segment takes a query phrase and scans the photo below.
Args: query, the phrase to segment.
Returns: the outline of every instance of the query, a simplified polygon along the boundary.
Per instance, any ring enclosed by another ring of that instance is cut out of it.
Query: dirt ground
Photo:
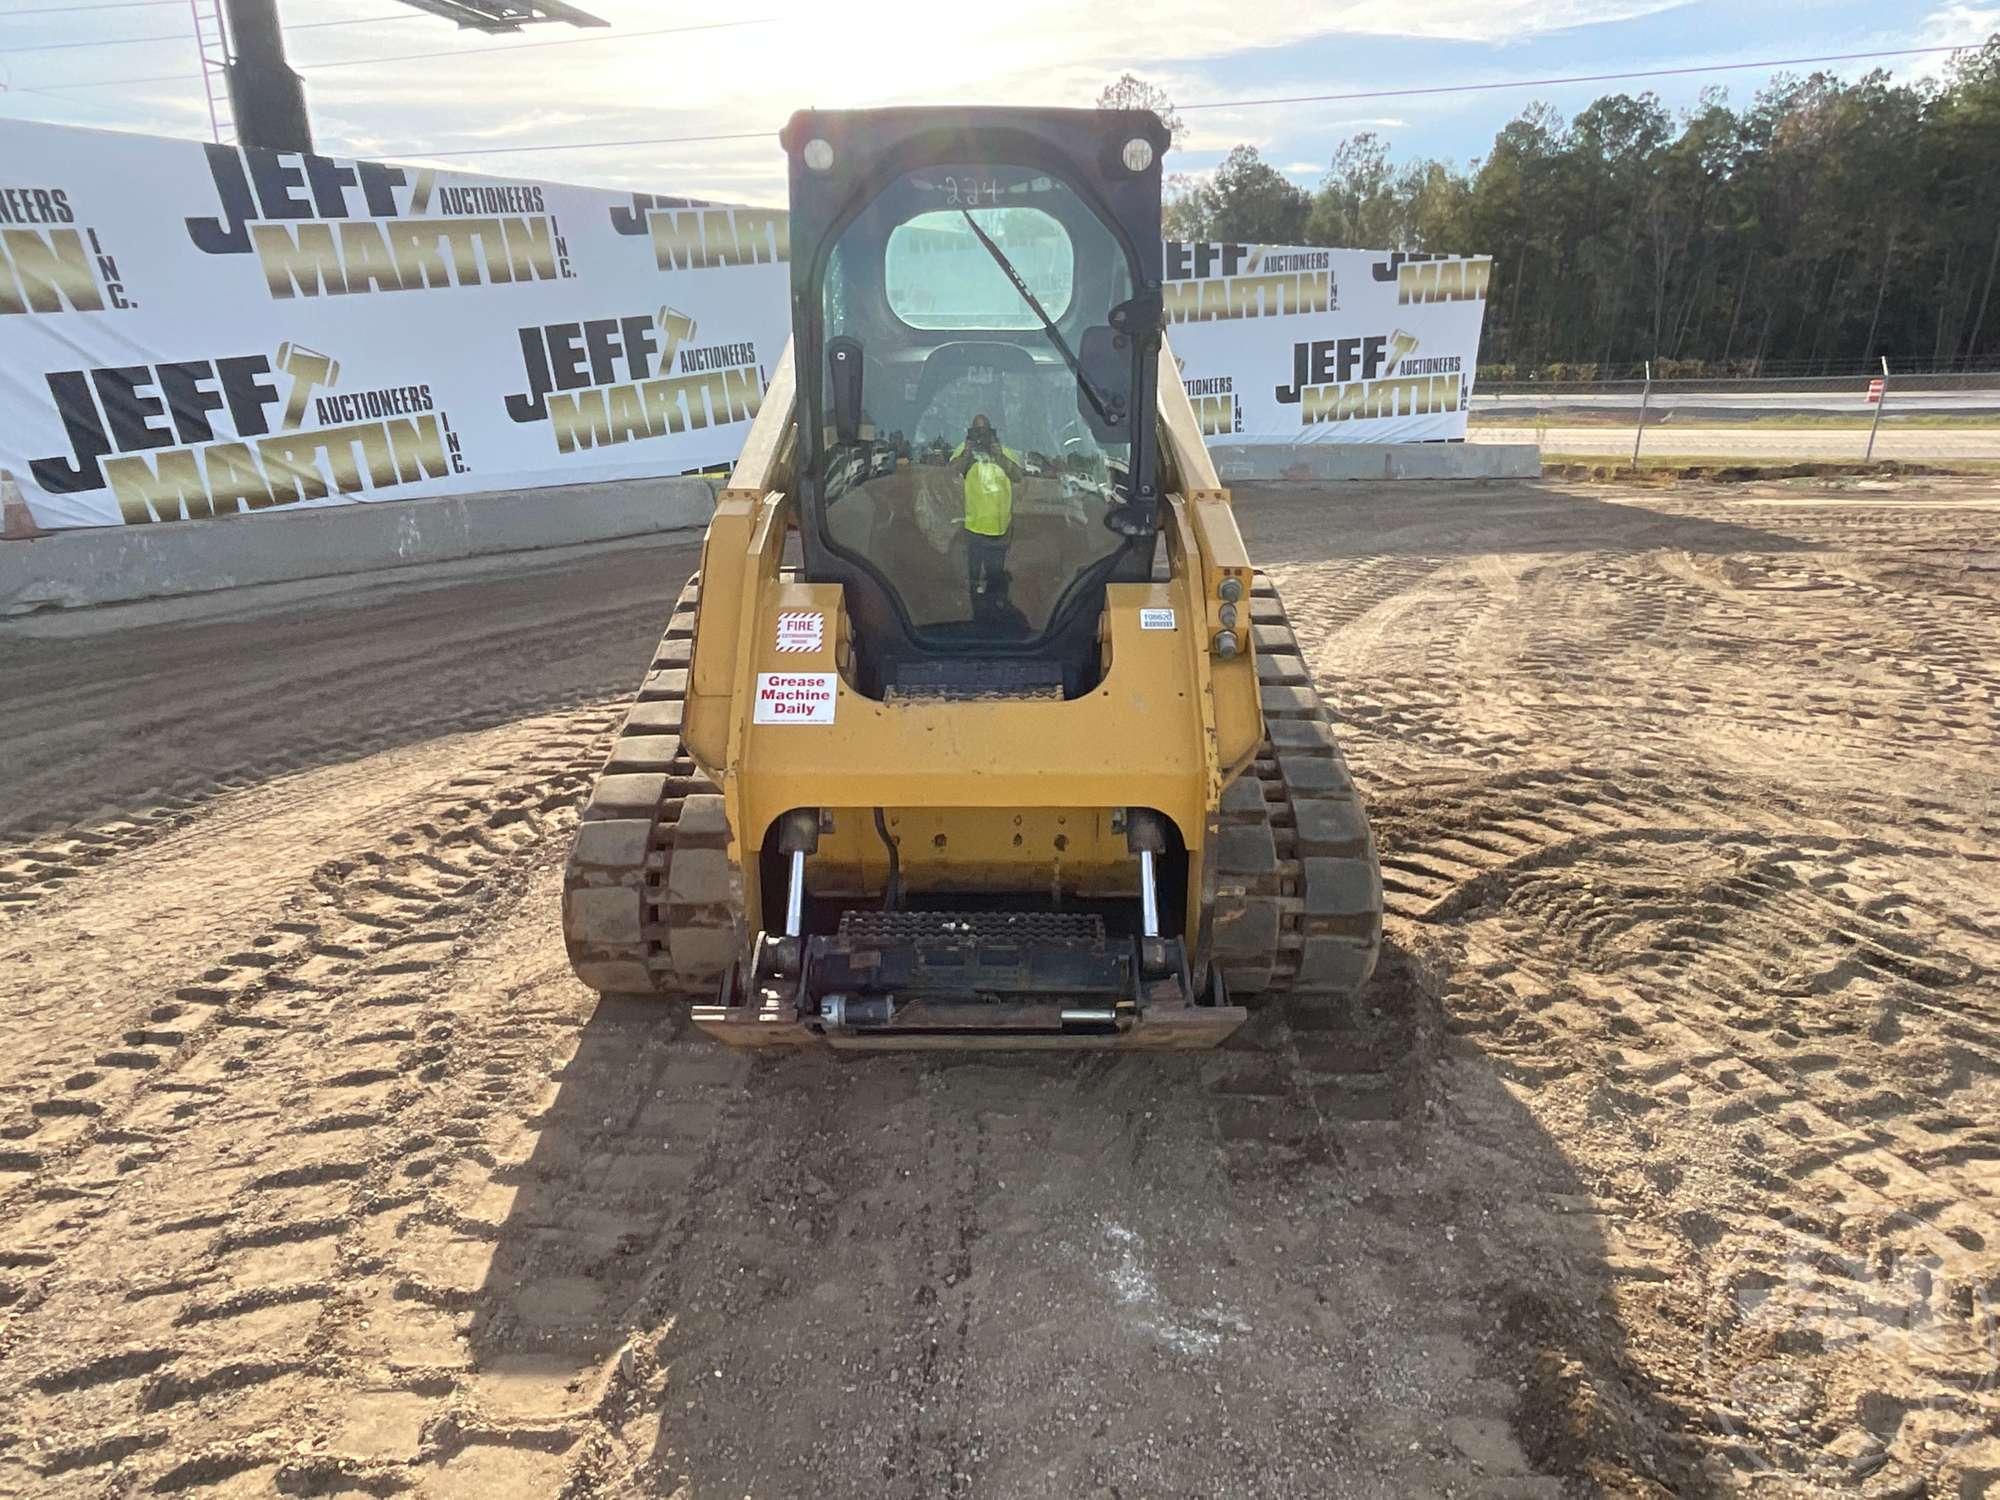
[[[1198,1057],[753,1058],[722,1051],[640,1003],[598,1003],[566,973],[556,887],[576,809],[694,552],[660,544],[479,576],[59,641],[0,633],[0,1495],[877,1496],[2000,1495],[2000,488],[1985,480],[1846,481],[1644,491],[1546,484],[1360,486],[1239,497],[1253,549],[1283,586],[1378,824],[1392,909],[1386,960],[1355,1013],[1266,1008],[1226,1050]]]

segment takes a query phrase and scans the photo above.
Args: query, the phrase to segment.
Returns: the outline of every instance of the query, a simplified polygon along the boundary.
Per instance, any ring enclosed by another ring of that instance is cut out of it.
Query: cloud
[[[2000,30],[2000,4],[1990,5],[1952,3],[1937,7],[1925,17],[1920,35],[1922,45],[1947,45],[1969,41],[1976,44]]]
[[[1916,35],[1908,40],[1897,39],[1884,45],[1949,46],[1977,46],[2000,30],[2000,4],[1977,4],[1957,0],[1953,3],[1937,5],[1926,14]],[[1929,56],[1901,59],[1888,65],[1891,76],[1901,83],[1911,84],[1943,78],[1951,64],[1951,54],[1936,53]]]
[[[672,22],[648,0],[599,0],[591,7],[615,25],[607,34],[538,26],[515,40],[464,33],[426,18],[383,20],[376,0],[288,0],[291,56],[302,72],[324,150],[420,158],[431,151],[561,142],[655,141],[747,133],[755,138],[438,158],[474,170],[766,202],[783,199],[784,171],[774,132],[795,104],[858,108],[942,102],[1082,105],[1127,69],[1162,83],[1183,103],[1217,97],[1216,69],[1228,60],[1341,34],[1501,45],[1550,32],[1606,24],[1673,9],[1684,0],[1346,0],[1319,6],[1218,7],[1209,0],[1119,0],[1083,8],[1068,0],[1016,0],[999,27],[983,14],[921,0],[878,0],[864,9],[809,0],[763,0],[754,8],[769,24],[657,34]],[[198,81],[77,94],[79,122],[207,134]],[[1268,147],[1283,122],[1270,110],[1232,120],[1220,111],[1190,115],[1187,147],[1197,154],[1244,142]],[[64,53],[82,78],[118,70],[86,50]],[[193,64],[192,47],[166,50],[141,75]],[[439,55],[400,61],[380,59],[420,51]]]

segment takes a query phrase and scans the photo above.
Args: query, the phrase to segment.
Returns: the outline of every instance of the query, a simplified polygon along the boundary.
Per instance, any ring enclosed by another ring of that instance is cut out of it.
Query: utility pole
[[[313,147],[302,82],[287,62],[276,0],[223,0],[232,48],[226,76],[239,146],[310,153]]]

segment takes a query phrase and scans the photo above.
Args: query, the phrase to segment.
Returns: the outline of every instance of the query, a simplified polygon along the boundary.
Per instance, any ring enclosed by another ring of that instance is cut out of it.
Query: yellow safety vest
[[[964,480],[965,502],[964,525],[968,531],[984,536],[997,537],[1005,535],[1011,527],[1012,501],[1012,482],[999,463],[978,457],[968,470]],[[1014,450],[1004,447],[1000,451],[1017,466],[1021,460]],[[956,463],[966,450],[962,442],[949,461]]]

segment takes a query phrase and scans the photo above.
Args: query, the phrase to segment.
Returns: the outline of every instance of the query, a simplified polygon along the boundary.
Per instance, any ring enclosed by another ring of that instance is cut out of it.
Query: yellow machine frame
[[[789,581],[781,573],[787,532],[799,523],[788,489],[796,388],[788,345],[705,539],[684,743],[725,797],[731,861],[741,872],[748,929],[765,928],[756,866],[767,829],[784,813],[801,806],[826,810],[820,847],[807,865],[810,889],[855,894],[883,889],[888,861],[871,812],[883,808],[901,852],[902,876],[908,890],[1057,889],[1095,896],[1134,892],[1137,872],[1119,825],[1125,808],[1152,808],[1172,820],[1188,848],[1187,937],[1194,952],[1222,789],[1251,763],[1264,732],[1248,612],[1253,570],[1169,351],[1163,341],[1158,397],[1167,500],[1161,511],[1168,574],[1165,581],[1109,585],[1100,629],[1108,667],[1098,686],[1076,700],[876,701],[856,692],[849,679],[850,639],[840,585]],[[758,723],[751,712],[759,673],[838,673],[832,723]],[[777,651],[779,614],[816,610],[827,623],[818,651]],[[1224,594],[1234,592],[1236,622],[1219,651]],[[1173,628],[1142,628],[1141,610],[1172,610]]]

